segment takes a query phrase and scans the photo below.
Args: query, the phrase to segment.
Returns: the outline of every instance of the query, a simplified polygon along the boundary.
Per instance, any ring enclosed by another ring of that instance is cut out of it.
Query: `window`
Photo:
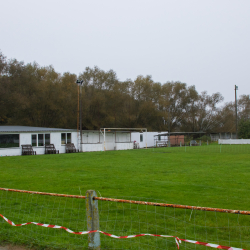
[[[50,134],[45,134],[45,145],[51,144],[50,143]]]
[[[32,134],[31,137],[31,142],[32,146],[43,146],[49,144],[50,144],[50,134]]]
[[[62,133],[61,136],[61,144],[66,144],[66,133]]]
[[[37,136],[38,135],[34,134],[32,136],[32,146],[37,146]]]
[[[67,133],[67,143],[71,143],[71,133]]]
[[[143,142],[143,134],[140,134],[140,142]]]
[[[158,135],[158,141],[161,141],[161,137],[162,136]]]
[[[61,143],[62,145],[67,143],[71,143],[71,133],[61,133]]]
[[[19,134],[1,134],[0,137],[0,148],[17,147],[19,147]]]
[[[38,134],[38,146],[44,146],[44,134]]]

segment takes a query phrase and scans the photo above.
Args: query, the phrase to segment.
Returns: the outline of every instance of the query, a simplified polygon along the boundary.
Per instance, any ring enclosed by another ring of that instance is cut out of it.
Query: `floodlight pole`
[[[83,80],[77,80],[76,82],[80,89],[78,98],[79,102],[78,104],[79,106],[80,111],[79,112],[79,116],[80,132],[80,152],[82,152],[82,90]]]
[[[80,120],[79,118],[80,122],[80,136],[81,148],[80,146],[81,150],[82,153],[82,86],[80,86]]]
[[[171,147],[170,136],[170,119],[171,121],[170,116],[170,101],[169,103],[168,106],[169,104],[168,111],[168,147]],[[164,97],[164,101],[166,99],[166,95],[165,94],[160,96]],[[165,112],[166,114],[166,107],[164,107]],[[163,116],[164,122],[164,126],[165,124],[165,120]],[[168,99],[169,101],[169,98]]]
[[[236,139],[238,139],[238,126],[237,111],[237,93],[238,87],[239,86],[235,85],[235,107],[236,121],[235,120],[236,124]]]
[[[168,127],[169,135],[168,146],[171,147],[170,134],[170,107],[169,105],[168,116]]]

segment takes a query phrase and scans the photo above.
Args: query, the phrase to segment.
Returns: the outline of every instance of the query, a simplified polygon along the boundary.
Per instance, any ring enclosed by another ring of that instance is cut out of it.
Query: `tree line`
[[[42,67],[35,63],[26,64],[15,59],[8,60],[0,51],[0,125],[20,125],[62,128],[77,128],[78,98],[78,87],[75,80],[83,80],[82,91],[82,127],[87,130],[98,129],[102,127],[122,127],[126,128],[145,127],[149,130],[164,131],[163,130],[193,132],[236,132],[235,113],[235,102],[223,103],[223,96],[219,93],[209,94],[205,91],[198,93],[194,85],[190,86],[179,81],[173,82],[168,81],[163,84],[153,81],[151,76],[139,76],[134,80],[120,81],[113,70],[105,71],[97,67],[91,68],[87,67],[79,76],[67,72],[60,75],[52,66]],[[239,124],[248,123],[250,116],[250,101],[248,95],[242,95],[238,101],[238,114]]]

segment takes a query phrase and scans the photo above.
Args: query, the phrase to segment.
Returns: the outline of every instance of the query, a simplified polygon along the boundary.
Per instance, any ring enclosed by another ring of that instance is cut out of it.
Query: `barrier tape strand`
[[[198,241],[189,240],[185,239],[181,239],[176,236],[163,235],[153,234],[141,234],[125,236],[118,236],[104,232],[99,230],[85,231],[75,232],[68,228],[62,226],[46,224],[42,223],[33,222],[29,222],[20,224],[16,224],[8,219],[4,216],[0,214],[1,217],[12,226],[21,226],[33,224],[39,226],[50,228],[61,229],[63,229],[69,233],[80,235],[88,234],[93,233],[101,233],[107,236],[118,239],[132,238],[146,236],[150,236],[168,238],[174,238],[178,249],[179,249],[179,245],[182,241],[195,244],[202,245],[213,248],[221,249],[234,250],[246,250],[246,249],[224,246],[210,243],[206,243]]]

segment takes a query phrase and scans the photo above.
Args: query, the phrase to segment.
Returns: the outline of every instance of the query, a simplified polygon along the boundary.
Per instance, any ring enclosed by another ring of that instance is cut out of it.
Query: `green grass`
[[[123,151],[114,151],[71,154],[8,157],[0,157],[1,187],[46,192],[85,195],[86,190],[94,189],[100,197],[122,198],[188,205],[215,207],[231,209],[250,210],[249,187],[250,171],[250,145],[221,145],[207,146],[198,147],[164,148]],[[173,235],[186,239],[216,243],[250,249],[250,241],[249,216],[222,214],[211,212],[193,211],[178,209],[142,206],[109,202],[99,202],[100,218],[100,230],[119,235],[126,235],[140,233],[153,233]],[[29,221],[33,221],[61,225],[76,231],[86,230],[85,201],[83,200],[40,196],[0,191],[0,213],[16,223],[23,223]],[[43,228],[32,225],[16,228],[9,225],[0,218],[0,241],[6,241],[18,244],[28,244],[41,249],[47,248],[70,249],[87,249],[87,236],[77,236],[69,234],[62,230]],[[101,235],[102,249],[176,249],[174,240],[150,237],[117,240]],[[182,242],[182,249],[205,249],[205,247]]]

